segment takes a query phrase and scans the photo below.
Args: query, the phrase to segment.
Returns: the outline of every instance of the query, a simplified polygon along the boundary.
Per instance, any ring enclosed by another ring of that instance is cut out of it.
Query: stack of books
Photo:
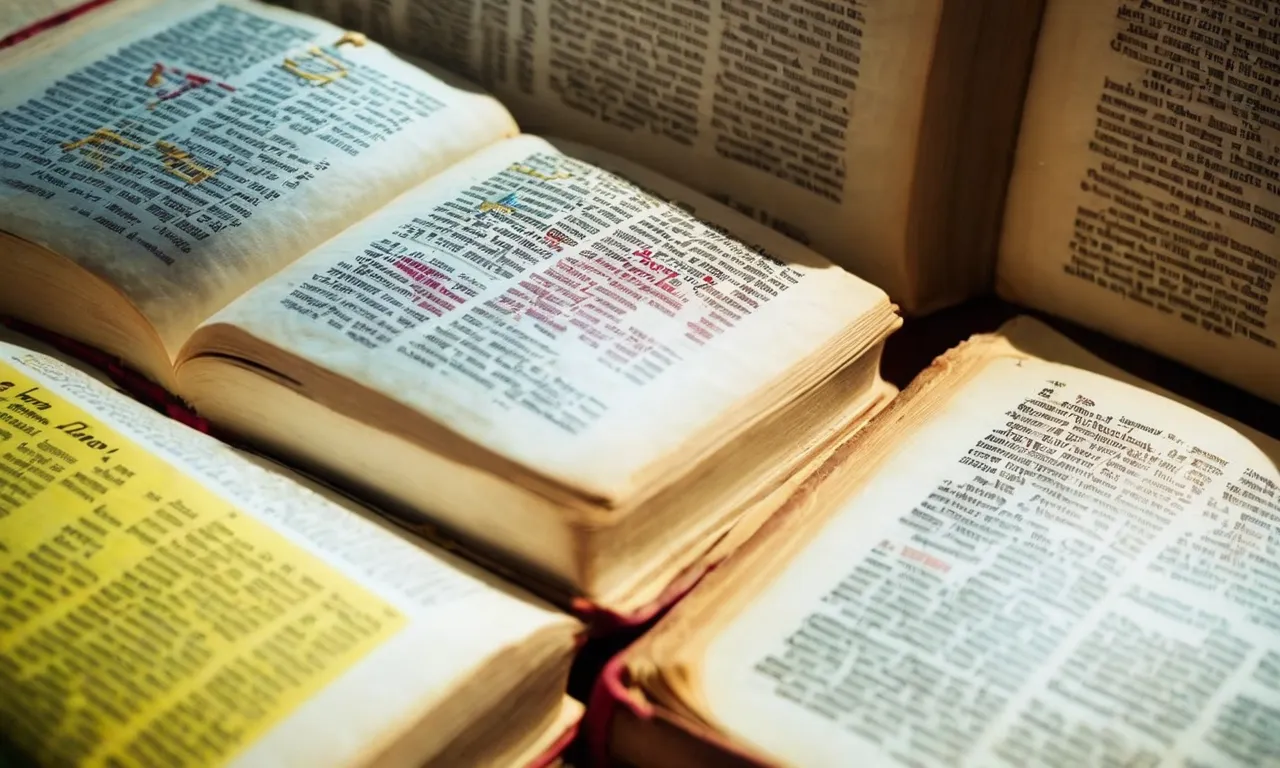
[[[1268,765],[1280,758],[1280,331],[1270,312],[1280,252],[1280,9],[1247,0],[797,0],[793,2],[521,0],[18,0],[0,8],[0,428],[0,758],[60,765],[868,765]],[[974,321],[999,296],[1001,323]]]

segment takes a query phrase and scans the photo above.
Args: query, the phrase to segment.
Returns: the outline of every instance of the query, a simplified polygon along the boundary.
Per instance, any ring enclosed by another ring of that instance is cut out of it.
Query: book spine
[[[653,707],[645,702],[638,701],[629,694],[626,678],[625,652],[616,656],[608,662],[598,677],[589,697],[586,712],[581,724],[583,738],[590,766],[608,766],[612,764],[610,753],[610,732],[620,709],[625,708],[638,719],[647,720],[653,716]]]
[[[780,768],[775,764],[733,743],[720,733],[702,723],[695,722],[649,702],[632,687],[626,663],[627,653],[623,652],[611,660],[600,675],[592,692],[582,724],[584,743],[590,765],[605,767],[632,763],[619,760],[624,756],[614,754],[612,734],[616,723],[631,718],[641,722],[646,730],[646,738],[659,738],[662,732],[675,735],[686,747],[695,746],[691,751],[682,751],[672,756],[672,763],[683,765],[716,765],[728,768]]]

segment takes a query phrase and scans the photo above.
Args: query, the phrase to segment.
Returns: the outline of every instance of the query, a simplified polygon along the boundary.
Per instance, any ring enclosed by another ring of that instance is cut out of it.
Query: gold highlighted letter
[[[126,139],[114,131],[104,128],[99,128],[91,134],[78,140],[61,144],[63,151],[81,150],[83,155],[93,162],[98,171],[103,168],[114,158],[100,147],[111,144],[131,149],[140,149],[141,145]]]
[[[307,58],[298,57],[305,63],[317,61],[333,69],[325,72],[312,72],[302,67],[296,59],[286,58],[282,65],[284,69],[297,76],[316,85],[323,86],[347,76],[348,72],[347,68],[341,60],[325,52],[317,46],[311,46],[307,52]]]
[[[159,140],[155,146],[163,156],[162,162],[167,172],[180,178],[189,184],[194,185],[213,177],[217,173],[217,169],[209,169],[199,165],[190,159],[189,154],[170,142]]]

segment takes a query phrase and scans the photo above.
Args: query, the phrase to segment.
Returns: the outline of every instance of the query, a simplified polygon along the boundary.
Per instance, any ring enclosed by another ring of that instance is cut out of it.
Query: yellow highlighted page
[[[21,750],[42,763],[105,765],[206,765],[226,762],[406,624],[406,616],[331,566],[227,502],[179,469],[0,359],[0,731]]]

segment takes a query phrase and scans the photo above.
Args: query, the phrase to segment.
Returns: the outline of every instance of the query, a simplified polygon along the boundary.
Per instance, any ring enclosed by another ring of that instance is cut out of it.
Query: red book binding
[[[67,10],[36,22],[14,32],[5,37],[0,39],[0,49],[10,47],[50,29],[57,27],[77,17],[109,3],[114,0],[87,0]]]
[[[664,740],[678,739],[694,747],[687,752],[689,760],[680,764],[721,766],[725,768],[775,768],[771,764],[732,743],[722,735],[703,724],[694,722],[647,701],[631,689],[624,651],[609,662],[597,680],[591,693],[582,725],[582,736],[590,765],[600,768],[620,764],[612,749],[614,726],[626,720],[640,723],[645,727],[665,731]]]
[[[557,765],[571,745],[575,742],[579,734],[581,722],[574,724],[540,755],[524,768],[551,768],[551,766]]]
[[[192,428],[204,433],[210,433],[209,424],[181,400],[156,383],[126,365],[117,358],[96,348],[16,319],[0,316],[0,323],[21,334],[45,343],[54,348],[103,372],[120,388],[139,401]]]

